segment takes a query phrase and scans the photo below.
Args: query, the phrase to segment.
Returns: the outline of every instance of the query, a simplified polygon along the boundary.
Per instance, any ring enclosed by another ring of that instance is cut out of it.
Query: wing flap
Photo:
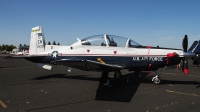
[[[122,66],[110,64],[103,63],[95,61],[89,60],[87,60],[87,62],[89,65],[93,65],[93,64],[98,66],[102,68],[115,69],[121,69],[125,68]]]
[[[103,63],[96,61],[89,60],[75,59],[65,59],[61,60],[56,60],[55,63],[59,65],[64,65],[70,67],[79,69],[84,70],[93,70],[102,71],[106,70],[109,71],[119,70],[125,68],[125,67],[117,65]]]
[[[62,60],[57,60],[56,59],[55,64],[62,65],[70,67],[79,69],[83,70],[87,69],[85,67],[86,61],[85,60],[77,59],[60,59]]]

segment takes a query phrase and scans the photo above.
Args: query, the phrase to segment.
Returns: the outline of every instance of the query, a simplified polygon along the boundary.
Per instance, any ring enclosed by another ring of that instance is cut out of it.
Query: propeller
[[[185,35],[182,42],[182,45],[184,52],[187,52],[188,44],[188,37],[189,36]]]
[[[182,69],[186,75],[187,73],[188,75],[188,59],[184,57],[182,61]],[[185,35],[182,42],[183,51],[186,52],[187,52],[188,44],[188,37],[189,36]]]

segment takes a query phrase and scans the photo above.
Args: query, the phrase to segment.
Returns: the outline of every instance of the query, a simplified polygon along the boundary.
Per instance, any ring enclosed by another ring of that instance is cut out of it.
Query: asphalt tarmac
[[[192,61],[189,61],[189,75],[185,75],[181,70],[177,70],[176,67],[166,69],[162,67],[158,72],[161,76],[162,81],[160,85],[154,85],[151,80],[152,77],[147,77],[140,79],[135,78],[132,71],[122,70],[123,76],[122,80],[118,81],[113,79],[113,73],[108,74],[110,75],[112,81],[112,85],[108,87],[103,87],[99,86],[99,79],[102,73],[98,72],[83,71],[75,69],[71,72],[67,72],[68,67],[64,66],[53,66],[51,71],[38,68],[36,64],[22,59],[0,59],[0,112],[175,112],[200,112],[200,68],[195,65],[192,65]],[[142,72],[142,76],[146,76],[148,72]],[[155,74],[153,71],[151,76]]]

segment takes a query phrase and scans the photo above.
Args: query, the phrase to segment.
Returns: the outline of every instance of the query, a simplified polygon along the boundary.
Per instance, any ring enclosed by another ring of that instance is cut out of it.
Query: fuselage
[[[179,64],[184,55],[184,52],[180,49],[165,48],[146,46],[142,46],[131,40],[127,38],[115,37],[116,36],[103,35],[105,36],[90,37],[85,39],[79,40],[75,43],[70,46],[63,48],[58,49],[50,50],[49,51],[36,54],[31,54],[34,56],[40,56],[41,60],[37,60],[37,63],[49,63],[58,60],[88,60],[100,62],[107,64],[123,66],[125,69],[136,70],[147,70],[151,69],[152,70],[157,69],[161,67]],[[170,58],[169,54],[174,54],[174,56]],[[99,60],[97,59],[101,59],[101,61]]]

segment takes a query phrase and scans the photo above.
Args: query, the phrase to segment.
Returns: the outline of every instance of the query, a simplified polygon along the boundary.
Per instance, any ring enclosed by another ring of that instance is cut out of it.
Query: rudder
[[[45,51],[45,44],[46,46],[44,35],[42,29],[42,27],[40,26],[35,26],[37,27],[33,27],[31,31],[30,43],[29,54],[37,54]]]

